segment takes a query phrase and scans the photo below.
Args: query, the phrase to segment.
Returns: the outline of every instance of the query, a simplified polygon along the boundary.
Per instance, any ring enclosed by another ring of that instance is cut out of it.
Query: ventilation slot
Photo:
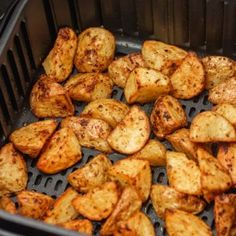
[[[79,30],[80,30],[80,28],[78,24],[79,20],[79,16],[78,18],[76,13],[78,8],[76,3],[73,1],[68,1],[70,11],[70,15],[73,28]]]

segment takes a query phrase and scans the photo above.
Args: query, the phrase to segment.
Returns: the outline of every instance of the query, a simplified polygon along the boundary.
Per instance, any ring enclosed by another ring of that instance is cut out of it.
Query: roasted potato
[[[52,209],[47,211],[46,216],[44,219],[44,222],[50,224],[58,224],[65,223],[69,221],[73,220],[78,217],[78,214],[74,207],[73,208],[72,202],[78,195],[78,193],[74,190],[72,188],[68,188],[64,193],[57,198],[54,204]]]
[[[104,183],[108,181],[108,170],[112,165],[111,161],[104,155],[103,154],[99,154],[81,168],[78,169],[68,175],[67,180],[77,191],[85,193],[96,187],[103,185]]]
[[[173,97],[169,95],[165,95],[167,96],[162,96],[158,98],[154,105],[150,118],[151,123],[153,127],[153,131],[155,135],[159,138],[163,138],[174,131],[179,128],[181,128],[187,125],[187,120],[186,115],[181,105],[178,100]]]
[[[202,59],[202,63],[203,63],[206,74],[206,89],[211,89],[215,86],[228,79],[234,76],[235,74],[235,65],[234,61],[226,57],[220,56],[207,56]]]
[[[103,71],[108,68],[109,64],[113,61],[115,50],[115,38],[112,33],[107,30],[103,28],[96,27],[92,27],[85,30],[79,34],[78,39],[78,45],[76,53],[74,60],[74,63],[79,72],[98,72]]]
[[[123,119],[110,134],[107,139],[108,142],[111,147],[115,150],[121,153],[126,154],[132,154],[138,151],[144,146],[148,139],[150,135],[150,127],[149,120],[146,114],[140,107],[136,106],[132,106],[129,111]]]
[[[87,193],[83,195],[80,195],[73,200],[72,204],[78,213],[86,218],[90,219],[91,220],[99,221],[108,217],[112,212],[115,206],[118,201],[119,195],[119,191],[117,185],[113,182],[107,182],[102,185],[94,188]]]
[[[183,99],[189,99],[195,96],[196,96],[204,90],[205,84],[205,74],[204,69],[202,64],[195,53],[189,53],[184,59],[182,63],[181,64],[171,76],[170,78],[172,86],[173,90],[172,88],[171,94],[176,98]]]
[[[209,226],[206,223],[196,216],[190,213],[185,212],[180,210],[167,210],[166,213],[166,219],[165,217],[166,223],[166,231],[167,229],[168,236],[211,236],[213,235],[211,231]]]
[[[113,83],[111,79],[110,79],[108,75],[100,73],[79,73],[70,78],[65,84],[64,87],[68,93],[71,98],[78,101],[90,102],[99,99],[106,98],[110,98],[112,93]]]
[[[0,149],[0,197],[11,194],[16,193],[25,189],[27,184],[28,179],[27,168],[25,161],[20,153],[17,152],[14,147],[12,143],[9,143],[5,145]]]
[[[109,65],[108,70],[109,75],[113,81],[116,85],[122,88],[124,88],[126,84],[126,82],[131,72],[132,71],[137,67],[145,67],[145,64],[141,54],[139,53],[131,53],[131,54],[121,57],[115,60]]]
[[[70,28],[68,27],[64,27],[66,28],[61,28],[58,33],[54,46],[42,64],[47,75],[51,76],[55,78],[57,82],[61,82],[65,80],[70,74],[72,71],[73,65],[73,61],[77,46],[77,36],[74,31]]]
[[[81,148],[76,136],[72,130],[73,129],[67,128],[63,128],[55,132],[55,133],[49,141],[46,146],[44,150],[43,150],[37,163],[37,168],[41,171],[48,174],[53,174],[58,173],[58,172],[68,168],[78,162],[82,157]]]
[[[111,131],[111,127],[104,121],[99,119],[71,116],[73,117],[68,117],[61,121],[61,127],[66,127],[70,128],[74,131],[81,146],[87,147],[90,148],[94,148],[100,151],[107,153],[111,153],[113,151],[112,150],[107,141],[108,136]]]
[[[158,41],[150,40],[146,40],[148,41],[145,41],[142,47],[142,55],[144,60],[148,67],[152,68],[161,72],[166,75],[171,75],[175,70],[181,63],[183,59],[187,56],[187,52],[182,49],[179,48],[172,45],[166,44],[162,42]]]
[[[18,194],[17,193],[18,210],[18,214],[28,217],[36,219],[43,219],[44,216],[48,210],[50,210],[54,203],[54,199],[44,194],[31,191],[23,191]]]
[[[16,130],[10,135],[9,139],[14,145],[17,149],[23,153],[28,155],[32,158],[36,158],[39,154],[47,140],[52,135],[55,130],[57,126],[57,122],[54,120],[45,120],[41,121],[35,122],[23,127]]]
[[[41,75],[41,76],[38,80],[34,85],[30,95],[30,106],[32,111],[34,115],[40,118],[51,117],[64,117],[69,116],[74,114],[74,107],[69,96],[69,95],[63,86],[56,82],[56,80],[52,77],[50,77],[46,75]]]
[[[107,123],[113,128],[115,128],[120,121],[122,121],[125,116],[129,110],[129,107],[125,104],[121,102],[114,99],[99,99],[89,103],[84,109],[80,115],[81,116],[86,117],[95,118],[103,120]]]
[[[0,209],[5,211],[11,214],[16,214],[17,212],[15,203],[8,197],[6,196],[4,196],[0,198]]]
[[[110,177],[110,179],[114,181],[118,181],[122,186],[130,185],[134,187],[138,193],[142,201],[144,202],[148,199],[150,191],[152,177],[151,172],[150,166],[148,161],[133,159],[126,158],[118,161],[109,169],[108,173]]]

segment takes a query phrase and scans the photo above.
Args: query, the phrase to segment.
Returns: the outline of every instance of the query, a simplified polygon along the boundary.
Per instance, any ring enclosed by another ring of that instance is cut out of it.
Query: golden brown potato
[[[15,203],[8,197],[6,196],[4,196],[0,198],[0,209],[5,211],[11,214],[16,214],[17,212]]]
[[[220,56],[207,56],[202,59],[202,63],[203,63],[206,74],[206,89],[211,89],[215,86],[222,82],[227,80],[235,75],[235,69],[234,61],[226,57]]]
[[[115,38],[112,33],[107,30],[103,28],[96,27],[92,27],[85,30],[79,34],[78,39],[78,45],[76,53],[74,60],[74,63],[77,69],[81,72],[97,72],[104,71],[109,65],[112,61],[114,57],[115,49]]]
[[[69,95],[63,86],[56,82],[54,78],[46,75],[41,75],[41,76],[38,80],[34,85],[30,95],[30,103],[31,109],[35,116],[40,117],[38,118],[53,117],[64,117],[69,116],[74,114],[74,107],[69,96]]]
[[[118,161],[110,168],[108,172],[110,177],[112,181],[117,181],[123,186],[125,186],[130,185],[134,187],[138,193],[142,201],[144,202],[148,199],[150,191],[152,177],[151,172],[150,166],[148,161],[133,159],[126,158]]]
[[[150,40],[146,40],[148,41],[145,41],[142,47],[142,55],[144,60],[148,67],[155,69],[159,71],[160,71],[166,75],[171,75],[175,70],[181,63],[183,59],[187,56],[187,52],[182,49],[179,48],[172,45],[166,44],[162,42],[158,41]]]
[[[54,203],[54,199],[51,198],[51,197],[44,194],[31,191],[23,191],[18,194],[17,195],[17,200],[19,208],[18,209],[18,214],[35,219],[42,219],[48,210],[50,210]]]
[[[167,96],[162,96],[158,98],[154,105],[150,118],[151,123],[153,127],[153,131],[155,135],[159,138],[163,138],[177,129],[186,126],[187,122],[186,114],[185,113],[181,105],[178,100],[173,97],[169,95],[165,95]]]
[[[166,213],[166,227],[168,235],[169,236],[211,236],[213,235],[210,228],[206,223],[196,216],[190,213],[185,212],[180,210],[167,210]]]
[[[70,128],[74,131],[81,146],[87,147],[90,148],[94,148],[100,151],[107,153],[111,153],[113,151],[112,150],[107,141],[107,137],[108,137],[111,131],[111,127],[104,121],[99,119],[71,116],[73,117],[68,117],[61,121],[61,127],[66,127]]]
[[[37,168],[41,171],[48,174],[53,174],[58,173],[58,172],[68,168],[78,162],[82,157],[81,148],[76,136],[72,130],[68,128],[63,128],[59,130],[55,132],[55,133],[49,141],[46,146],[44,150],[43,150],[37,163]]]
[[[99,99],[89,103],[84,109],[80,115],[80,116],[94,118],[103,120],[107,123],[113,128],[115,128],[120,121],[122,121],[125,116],[129,110],[129,107],[125,104],[121,102],[114,99]]]
[[[11,194],[16,193],[25,189],[28,181],[27,168],[25,161],[20,153],[17,152],[14,147],[12,143],[9,143],[5,145],[0,149],[0,197],[3,196]]]
[[[149,120],[146,114],[140,107],[136,106],[132,106],[129,111],[123,119],[110,134],[107,139],[108,142],[111,147],[115,150],[121,153],[126,154],[132,154],[138,151],[144,146],[148,139],[150,135],[150,127]]]
[[[78,213],[86,218],[90,219],[91,220],[99,221],[108,217],[112,212],[118,200],[119,196],[118,186],[113,182],[107,182],[102,185],[94,188],[87,193],[83,195],[80,195],[73,200],[72,204]]]
[[[65,84],[64,87],[68,93],[71,98],[75,100],[80,101],[88,102],[103,98],[110,98],[112,93],[113,83],[111,79],[110,79],[108,75],[100,73],[79,73],[70,78]]]
[[[73,172],[68,175],[67,180],[77,191],[85,193],[94,188],[102,185],[106,182],[108,181],[108,170],[112,165],[111,161],[103,154],[99,154],[81,168],[80,168]]]
[[[212,111],[204,111],[206,112],[199,113],[196,115],[192,121],[190,128],[190,140],[194,142],[227,142],[236,141],[236,133],[234,128],[230,122],[222,116]]]
[[[50,224],[58,224],[65,223],[69,221],[73,220],[78,217],[78,213],[77,212],[74,208],[72,204],[72,202],[78,195],[78,193],[74,190],[72,188],[68,188],[64,193],[57,198],[51,210],[47,211],[46,216],[44,219],[44,222]]]
[[[17,149],[23,153],[28,155],[32,158],[36,158],[39,154],[47,140],[52,135],[55,130],[57,126],[57,122],[54,120],[45,120],[41,121],[35,122],[23,127],[16,130],[10,135],[9,139],[14,145]]]
[[[177,209],[185,211],[193,214],[197,214],[204,210],[204,209],[206,205],[204,201],[199,198],[195,196],[182,193],[178,192],[174,188],[167,186],[159,184],[154,184],[156,185],[152,185],[151,192],[151,198],[152,204],[157,215],[159,218],[164,219],[166,210]]]
[[[113,81],[116,85],[122,88],[124,88],[126,84],[126,82],[131,72],[132,71],[137,67],[145,67],[145,64],[141,54],[139,53],[131,53],[131,54],[121,57],[115,60],[109,65],[108,70],[109,75]]]
[[[147,160],[151,166],[165,166],[166,164],[166,147],[161,143],[157,140],[153,139],[150,139],[142,149],[129,157],[130,158],[140,159],[143,160]]]
[[[51,76],[55,78],[57,82],[61,82],[65,80],[70,74],[72,71],[73,65],[73,61],[77,46],[77,36],[74,31],[70,28],[68,27],[64,27],[66,28],[61,28],[58,33],[54,46],[42,64],[47,75]]]
[[[170,78],[173,89],[171,93],[175,98],[184,99],[189,99],[195,96],[196,96],[204,90],[205,84],[205,74],[204,69],[202,64],[195,53],[189,53],[184,59],[180,66],[175,71]]]

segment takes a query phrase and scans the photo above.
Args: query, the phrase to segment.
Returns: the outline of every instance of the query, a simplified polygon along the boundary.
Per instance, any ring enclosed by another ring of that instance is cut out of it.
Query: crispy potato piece
[[[150,166],[148,161],[133,159],[126,158],[118,161],[110,168],[108,172],[110,177],[113,181],[117,181],[123,186],[130,185],[134,187],[138,193],[143,202],[144,202],[148,199],[150,191],[152,177],[151,175],[151,171]]]
[[[217,236],[235,236],[236,224],[236,194],[222,194],[224,195],[217,196],[215,199],[214,210],[215,222],[217,234]]]
[[[127,80],[124,90],[125,97],[127,102],[131,104],[136,102],[141,103],[146,103],[151,102],[156,100],[159,96],[168,94],[170,91],[172,87],[169,77],[168,77],[161,73],[155,70],[146,68],[139,67],[139,68],[134,69],[130,74]]]
[[[30,106],[32,111],[34,115],[40,118],[51,117],[64,117],[75,114],[74,113],[74,107],[69,96],[69,95],[63,86],[56,82],[55,79],[46,75],[41,75],[37,82],[34,85],[30,95]]]
[[[114,99],[99,99],[89,103],[84,109],[80,115],[80,116],[94,118],[103,120],[107,123],[113,128],[115,128],[120,121],[122,121],[125,116],[129,110],[129,107],[125,104],[121,102]]]
[[[80,101],[88,102],[104,98],[110,98],[112,93],[113,83],[111,79],[110,79],[108,75],[100,73],[79,73],[70,78],[65,84],[64,87],[67,91],[70,97],[75,100]]]
[[[192,121],[190,128],[190,140],[194,142],[227,142],[236,141],[236,133],[234,128],[230,122],[222,116],[212,111],[204,111],[206,112],[199,113],[196,115]]]
[[[192,195],[188,195],[177,191],[174,188],[167,186],[159,184],[154,184],[156,185],[152,185],[151,192],[151,199],[154,209],[156,213],[160,218],[164,219],[165,215],[165,211],[168,209],[177,209],[185,211],[193,214],[197,214],[204,210],[204,209],[206,205],[204,201],[197,197]]]
[[[161,143],[159,141],[154,139],[150,139],[142,149],[136,153],[128,157],[131,158],[139,159],[143,160],[147,160],[151,166],[165,166],[166,164],[166,147]]]
[[[169,181],[170,186],[175,188],[178,192],[194,195],[201,195],[202,191],[201,190],[201,174],[200,170],[195,161],[191,160],[190,161],[184,153],[168,151],[166,155],[167,167],[167,173]]]
[[[74,117],[68,117],[61,121],[61,127],[68,127],[72,129],[75,133],[80,144],[82,146],[90,148],[94,148],[100,151],[107,153],[111,153],[113,151],[112,150],[107,141],[107,138],[111,131],[111,127],[104,121],[99,119],[80,117],[72,116]]]
[[[17,195],[17,200],[19,208],[18,209],[18,213],[21,215],[32,218],[37,219],[42,219],[48,210],[50,210],[54,203],[54,199],[44,194],[31,191],[23,191],[18,194]]]
[[[61,82],[65,80],[70,74],[72,71],[73,65],[73,61],[77,46],[77,36],[74,31],[70,28],[68,27],[64,27],[66,28],[61,28],[58,33],[54,46],[42,64],[47,75],[52,76],[56,79],[57,82]]]
[[[173,89],[171,93],[175,98],[184,99],[189,99],[197,95],[204,90],[205,84],[205,74],[204,69],[202,64],[195,53],[189,53],[184,59],[180,66],[175,71],[170,78]]]
[[[100,233],[102,235],[111,235],[116,231],[117,227],[118,226],[124,221],[128,220],[133,214],[139,211],[142,205],[142,202],[139,197],[136,191],[131,187],[125,187],[120,197],[118,202],[115,207],[115,208],[112,213],[102,226]]]
[[[91,190],[87,193],[83,195],[80,195],[73,200],[72,204],[78,213],[83,216],[91,220],[99,221],[108,217],[112,212],[118,200],[119,196],[119,191],[117,185],[113,182],[106,182],[106,183],[98,187],[96,187]]]
[[[64,193],[57,198],[52,209],[48,211],[47,211],[45,219],[44,217],[44,222],[50,224],[58,224],[65,223],[69,221],[73,220],[78,217],[78,214],[74,207],[73,208],[72,202],[78,195],[78,193],[74,190],[72,188],[68,188]]]
[[[215,86],[228,79],[234,76],[235,74],[235,65],[234,61],[229,58],[221,56],[207,56],[202,59],[202,63],[203,63],[206,74],[206,89],[211,89]]]
[[[167,210],[166,213],[166,226],[167,232],[169,236],[193,236],[197,235],[206,236],[211,236],[213,235],[210,228],[206,223],[196,216],[190,213],[185,212],[180,210]]]
[[[102,185],[106,182],[108,181],[108,170],[112,165],[111,161],[103,154],[99,154],[81,168],[80,168],[73,172],[68,175],[67,179],[70,184],[77,190],[80,192],[86,193],[87,192],[95,187],[101,186]]]
[[[25,161],[20,153],[17,152],[14,147],[12,143],[9,143],[5,145],[0,149],[0,197],[3,196],[11,194],[16,193],[25,189],[28,181],[27,168]]]
[[[54,120],[42,120],[44,121],[40,121],[32,123],[24,127],[20,128],[16,130],[10,135],[9,139],[14,145],[17,149],[23,153],[28,155],[32,158],[36,158],[39,154],[47,140],[52,135],[55,130],[57,126],[57,122]]]
[[[53,174],[57,173],[62,170],[66,169],[78,162],[82,157],[81,148],[76,136],[72,130],[72,129],[67,128],[63,128],[59,130],[55,132],[55,133],[49,141],[46,146],[44,150],[43,150],[37,163],[37,168],[41,171],[48,174]]]
[[[133,71],[135,68],[140,67],[144,67],[145,65],[145,63],[140,53],[131,53],[131,54],[121,57],[115,60],[109,65],[108,70],[109,75],[113,81],[116,85],[122,88],[124,88],[126,84],[126,82],[132,70]]]
[[[4,196],[0,198],[0,209],[5,211],[11,214],[16,214],[17,212],[15,203],[8,197],[6,196]]]
[[[173,97],[169,95],[165,95],[167,96],[162,96],[158,98],[154,105],[150,118],[151,123],[153,127],[153,131],[155,135],[159,138],[163,138],[177,129],[186,126],[187,122],[186,114],[185,113],[181,105],[178,100]]]
[[[78,45],[76,53],[74,60],[74,63],[77,69],[81,72],[97,72],[104,71],[109,65],[112,61],[114,57],[115,49],[115,38],[112,33],[107,30],[103,28],[96,27],[92,27],[85,30],[79,34],[78,39]]]
[[[142,55],[144,60],[148,67],[155,69],[159,71],[160,71],[166,75],[170,75],[175,71],[176,67],[180,65],[183,59],[187,56],[187,52],[182,49],[179,48],[172,45],[166,44],[162,42],[158,41],[150,40],[146,40],[148,41],[145,41],[142,47]]]
[[[132,154],[138,151],[144,146],[148,139],[150,135],[150,127],[149,120],[146,114],[140,107],[136,106],[132,106],[129,111],[123,119],[110,134],[107,139],[108,142],[111,147],[115,150],[121,153],[126,154]]]

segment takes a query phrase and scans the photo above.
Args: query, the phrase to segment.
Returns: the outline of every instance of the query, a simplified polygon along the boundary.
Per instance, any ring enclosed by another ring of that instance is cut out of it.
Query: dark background
[[[1,21],[4,15],[4,13],[6,10],[10,5],[13,1],[14,0],[0,0],[0,21]]]

